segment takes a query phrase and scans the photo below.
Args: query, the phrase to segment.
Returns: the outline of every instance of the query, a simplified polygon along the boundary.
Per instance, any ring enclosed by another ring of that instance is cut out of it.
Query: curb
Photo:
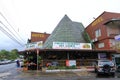
[[[63,70],[58,69],[56,70],[47,70],[44,72],[71,72],[84,71],[94,71],[94,69],[67,69],[69,70],[61,69]]]

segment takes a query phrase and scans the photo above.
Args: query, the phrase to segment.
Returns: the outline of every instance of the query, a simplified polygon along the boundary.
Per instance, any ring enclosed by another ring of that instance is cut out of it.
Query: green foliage
[[[89,35],[85,30],[83,34],[85,40],[87,41],[87,42],[92,44],[92,48],[95,48],[95,46],[91,40],[90,36]]]
[[[18,50],[16,49],[14,49],[10,51],[5,50],[1,50],[0,53],[0,60],[6,59],[13,60],[17,58],[18,56],[19,58]]]
[[[10,54],[9,55],[10,52],[5,50],[1,50],[0,53],[0,59],[3,60],[1,59],[5,59],[9,58]]]
[[[87,32],[85,30],[83,34],[85,40],[89,43],[91,43],[91,40]]]
[[[42,59],[41,56],[37,56],[38,58],[37,57],[38,61],[38,64],[40,64]]]

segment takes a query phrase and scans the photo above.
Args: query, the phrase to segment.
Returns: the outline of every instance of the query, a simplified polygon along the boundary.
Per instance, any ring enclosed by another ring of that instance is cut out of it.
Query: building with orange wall
[[[41,33],[35,32],[31,32],[31,42],[34,42],[43,41],[43,44],[49,36],[51,34],[45,33]]]
[[[112,19],[116,19],[120,18],[120,13],[105,12],[104,12],[99,16],[90,24],[86,27],[85,31],[88,33],[91,40],[91,43],[92,41],[95,47],[95,49],[115,49],[116,44],[116,40],[113,38],[117,35],[120,34],[120,28],[115,26],[108,26],[104,25],[105,23]]]

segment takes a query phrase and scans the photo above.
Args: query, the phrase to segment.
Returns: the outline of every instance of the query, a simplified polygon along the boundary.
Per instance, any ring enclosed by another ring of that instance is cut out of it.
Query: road
[[[105,76],[106,75],[102,76],[96,77],[96,74],[93,72],[82,71],[78,72],[80,71],[70,72],[51,72],[47,73],[39,71],[23,71],[19,68],[16,68],[16,64],[14,63],[10,63],[12,64],[0,65],[0,80],[120,80],[120,73],[116,73],[116,76],[115,77]]]
[[[8,64],[0,65],[0,73],[5,72],[7,72],[12,69],[16,68],[16,64],[15,63],[12,63]]]

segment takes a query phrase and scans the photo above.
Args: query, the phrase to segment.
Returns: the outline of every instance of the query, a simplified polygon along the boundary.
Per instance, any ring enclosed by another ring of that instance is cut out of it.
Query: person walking
[[[16,61],[17,67],[20,67],[20,61],[18,60]]]

